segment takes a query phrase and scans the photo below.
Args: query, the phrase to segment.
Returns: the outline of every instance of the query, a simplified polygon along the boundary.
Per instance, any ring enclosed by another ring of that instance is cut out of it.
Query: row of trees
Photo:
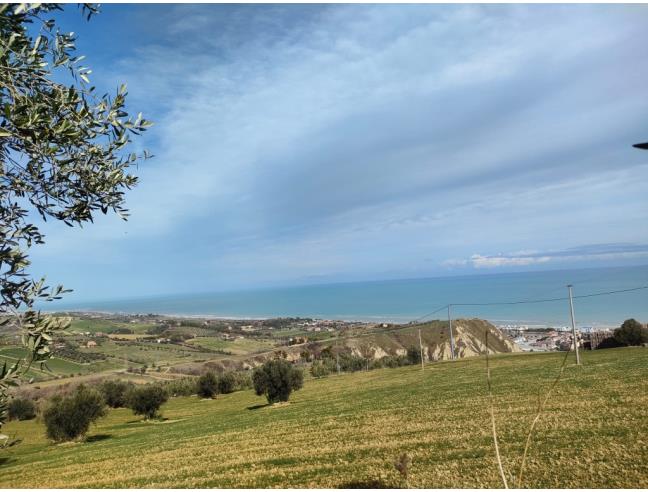
[[[317,378],[326,376],[337,371],[338,364],[341,372],[353,372],[363,370],[370,370],[382,368],[392,368],[415,364],[420,364],[421,358],[421,353],[419,347],[411,347],[407,349],[407,353],[403,355],[398,355],[386,356],[376,359],[354,355],[347,352],[341,352],[335,355],[329,346],[320,353],[320,357],[314,360],[311,366],[310,371],[313,376]]]
[[[303,372],[284,359],[270,360],[254,371],[251,378],[246,378],[235,372],[226,372],[218,376],[213,372],[208,372],[196,380],[187,378],[173,382],[139,385],[120,380],[105,380],[95,388],[80,385],[69,395],[56,395],[50,399],[42,414],[47,436],[55,442],[70,441],[84,436],[94,422],[107,414],[107,408],[130,408],[135,415],[141,415],[146,419],[152,419],[160,416],[159,410],[172,394],[197,394],[204,398],[212,398],[219,394],[225,394],[248,387],[252,384],[257,395],[265,395],[269,403],[287,401],[292,392],[301,388],[303,384]],[[36,417],[36,407],[31,400],[24,398],[15,398],[8,404],[8,413],[10,418],[18,420],[27,420]]]
[[[91,424],[107,414],[107,407],[117,408],[122,407],[130,408],[135,415],[142,415],[146,419],[151,419],[157,416],[160,408],[169,398],[167,391],[158,385],[146,385],[138,386],[121,381],[106,381],[96,389],[91,388],[81,385],[70,395],[65,397],[55,396],[43,413],[43,420],[45,424],[47,436],[57,442],[73,440],[86,434]]]
[[[278,358],[267,362],[253,371],[251,381],[257,396],[265,395],[269,404],[284,401],[288,401],[290,394],[303,386],[303,371],[282,358]],[[197,386],[197,394],[203,398],[213,398],[219,394],[226,394],[235,391],[237,382],[235,373],[225,373],[219,376],[212,372],[207,372],[198,379]]]

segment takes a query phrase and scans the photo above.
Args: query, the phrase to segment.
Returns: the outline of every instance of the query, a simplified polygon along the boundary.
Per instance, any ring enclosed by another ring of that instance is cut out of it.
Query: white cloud
[[[526,266],[551,262],[558,263],[589,262],[598,261],[644,259],[648,258],[648,245],[621,244],[610,249],[610,245],[598,245],[586,246],[565,250],[528,253],[521,253],[501,254],[488,256],[479,254],[474,254],[467,259],[455,259],[445,260],[442,265],[448,267],[456,267],[469,265],[477,269],[488,268],[511,267]]]
[[[149,31],[172,33],[164,42],[138,36],[137,47],[102,74],[108,88],[128,80],[132,106],[156,120],[148,138],[156,157],[139,169],[141,184],[127,196],[132,215],[128,224],[109,217],[79,232],[47,224],[48,246],[34,254],[40,269],[70,278],[72,287],[88,275],[106,282],[87,282],[90,289],[130,288],[114,270],[117,263],[141,275],[136,289],[208,289],[327,275],[367,276],[436,274],[442,259],[444,268],[531,266],[558,263],[550,251],[597,242],[647,242],[648,238],[645,182],[648,178],[646,160],[628,145],[643,137],[648,106],[648,63],[636,54],[636,46],[648,43],[648,32],[632,12],[611,6],[445,6],[441,5],[227,6],[172,6],[166,15],[150,19]],[[506,255],[469,257],[475,251],[515,251]]]
[[[551,261],[552,258],[548,256],[532,257],[498,256],[484,256],[477,254],[470,256],[469,262],[476,268],[489,268],[507,266],[524,266]]]

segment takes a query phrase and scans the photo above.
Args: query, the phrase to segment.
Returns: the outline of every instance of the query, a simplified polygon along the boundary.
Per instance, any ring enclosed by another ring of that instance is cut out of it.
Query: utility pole
[[[451,308],[451,304],[450,303],[447,307],[448,311],[449,333],[450,337],[451,353],[451,357],[454,361],[455,357],[455,346],[453,333],[452,328]]]
[[[569,299],[571,320],[573,340],[574,348],[576,356],[576,364],[580,366],[580,359],[578,346],[578,342],[576,332],[576,327],[575,322],[573,302],[572,289],[572,284],[567,285],[569,295]]]
[[[339,330],[337,335],[336,342],[336,363],[338,377],[340,375],[340,371],[339,354]]]
[[[421,364],[421,368],[423,372],[424,370],[424,360],[422,342],[421,335],[421,331],[419,328],[418,332],[420,349]]]

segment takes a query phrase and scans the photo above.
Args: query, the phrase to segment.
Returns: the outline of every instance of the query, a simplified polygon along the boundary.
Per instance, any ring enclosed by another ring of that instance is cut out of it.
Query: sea
[[[69,304],[59,301],[55,306],[57,310],[137,314],[153,313],[165,315],[249,319],[284,317],[301,317],[336,320],[401,323],[448,318],[448,304],[452,318],[483,318],[501,326],[514,325],[563,327],[571,325],[567,285],[572,284],[575,321],[580,328],[600,328],[617,326],[628,317],[648,322],[648,287],[648,273],[648,265],[641,266],[506,273],[499,273],[411,279],[322,284],[225,292],[156,296]]]

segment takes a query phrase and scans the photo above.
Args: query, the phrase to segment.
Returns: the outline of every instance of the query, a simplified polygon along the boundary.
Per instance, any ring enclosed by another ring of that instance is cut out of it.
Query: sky
[[[51,222],[39,223],[47,244],[31,249],[32,273],[75,290],[68,300],[91,300],[318,283],[639,264],[648,264],[648,153],[630,145],[648,140],[648,6],[631,5],[123,5],[102,5],[102,13],[86,23],[72,4],[59,18],[63,28],[78,33],[78,50],[92,70],[92,83],[109,92],[125,81],[129,88],[128,109],[156,123],[134,148],[147,148],[155,157],[134,169],[141,183],[126,196],[131,217],[127,223],[112,214],[78,229]]]

